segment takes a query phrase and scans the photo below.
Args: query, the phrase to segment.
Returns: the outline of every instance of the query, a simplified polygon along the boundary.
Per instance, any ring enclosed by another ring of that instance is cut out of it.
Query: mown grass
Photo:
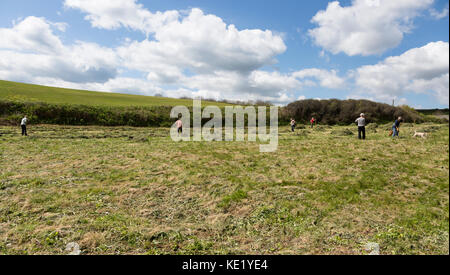
[[[368,128],[366,141],[358,141],[355,127],[322,127],[301,129],[292,135],[287,127],[281,127],[279,149],[275,153],[261,154],[257,143],[241,142],[173,142],[169,137],[169,128],[97,127],[52,126],[46,125],[30,126],[28,138],[21,138],[19,128],[0,126],[0,254],[64,254],[65,244],[75,241],[79,243],[83,254],[365,254],[364,245],[372,241],[380,244],[382,254],[449,254],[449,125],[425,124],[404,124],[401,130],[402,138],[394,140],[386,136],[390,125]],[[428,139],[412,138],[413,129],[428,130]]]
[[[192,106],[192,100],[145,96],[139,95],[123,94],[69,89],[36,85],[15,82],[0,80],[0,100],[5,100],[17,102],[38,102],[52,104],[82,105],[89,106],[122,107],[143,107],[166,106]],[[230,105],[225,103],[204,101],[203,105],[211,105],[222,107]]]

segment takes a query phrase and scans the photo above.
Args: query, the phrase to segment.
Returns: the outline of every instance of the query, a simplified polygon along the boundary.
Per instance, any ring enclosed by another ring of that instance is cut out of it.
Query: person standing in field
[[[365,140],[366,138],[365,126],[366,126],[365,114],[363,113],[361,113],[359,118],[354,121],[357,123],[358,127],[358,138],[361,139]]]
[[[398,117],[397,121],[396,119],[392,127],[393,134],[392,137],[397,137],[395,136],[399,137],[399,130],[400,124],[402,121],[402,117]]]
[[[313,128],[315,123],[316,123],[316,121],[314,117],[313,116],[310,122],[311,124],[311,128]]]
[[[291,131],[294,132],[295,132],[296,122],[293,118],[291,118],[291,122],[290,123],[291,127]]]
[[[178,134],[182,134],[183,130],[183,124],[181,119],[179,119],[176,121],[176,125]]]
[[[22,118],[21,122],[22,136],[27,136],[27,127],[26,129],[27,122],[27,117],[25,114],[24,118]]]

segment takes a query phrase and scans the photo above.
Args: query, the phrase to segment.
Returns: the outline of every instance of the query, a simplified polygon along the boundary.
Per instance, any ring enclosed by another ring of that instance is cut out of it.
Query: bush
[[[342,100],[333,99],[329,100],[303,100],[294,102],[285,107],[280,114],[280,119],[287,122],[291,117],[300,123],[308,123],[311,117],[315,117],[317,121],[322,124],[335,125],[354,125],[355,119],[359,117],[360,113],[365,113],[367,122],[381,124],[393,121],[399,116],[403,117],[405,122],[421,123],[430,119],[419,113],[408,106],[396,107],[381,103],[378,103],[366,100]]]
[[[132,126],[143,127],[153,126],[157,127],[171,125],[170,113],[171,107],[107,107],[95,106],[73,105],[63,105],[40,103],[24,103],[4,101],[0,101],[0,114],[2,123],[6,124],[17,125],[25,114],[29,117],[30,123],[37,124],[83,125],[118,126]]]
[[[175,119],[170,118],[171,106],[135,107],[115,107],[95,106],[75,105],[53,104],[28,102],[20,102],[0,101],[0,124],[18,125],[22,117],[26,114],[29,118],[30,123],[35,124],[81,125],[118,126],[151,127],[170,127],[174,124]],[[224,126],[225,124],[225,116],[223,112],[222,120]],[[202,124],[207,122],[211,119],[202,119]],[[245,116],[245,122],[248,126],[248,116]],[[191,107],[191,126],[193,118]],[[266,116],[269,117],[269,111]]]

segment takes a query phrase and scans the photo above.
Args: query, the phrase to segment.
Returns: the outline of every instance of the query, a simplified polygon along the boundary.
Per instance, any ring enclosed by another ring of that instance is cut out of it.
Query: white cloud
[[[0,28],[0,35],[2,38],[0,41],[0,79],[28,81],[33,82],[38,78],[53,78],[75,83],[92,82],[105,82],[117,76],[117,59],[114,51],[92,43],[78,42],[72,45],[64,45],[61,41],[54,33],[52,29],[53,23],[47,21],[43,18],[31,17],[27,17],[11,28]],[[59,27],[65,24],[59,23]]]
[[[198,73],[209,73],[220,70],[237,71],[248,73],[265,65],[276,63],[275,56],[284,52],[286,48],[281,35],[272,33],[272,31],[255,29],[249,30],[239,30],[233,25],[228,25],[219,17],[209,14],[204,14],[202,10],[195,8],[187,12],[183,12],[183,17],[179,11],[172,11],[152,13],[134,0],[101,0],[97,1],[83,0],[66,0],[64,5],[68,8],[75,8],[87,13],[86,19],[90,21],[94,27],[113,29],[124,27],[153,34],[154,39],[141,41],[130,41],[124,46],[119,48],[118,52],[125,63],[126,67],[149,72],[149,79],[163,82],[165,81],[172,82],[180,75],[182,70],[188,69]]]
[[[366,56],[376,54],[380,54],[391,48],[398,46],[402,40],[405,33],[409,32],[412,27],[412,20],[423,10],[429,7],[433,2],[433,0],[353,0],[350,6],[342,7],[338,1],[329,3],[327,9],[319,11],[310,21],[319,27],[309,30],[309,34],[312,38],[315,44],[335,54],[342,52],[350,56],[361,55]]]
[[[86,20],[90,21],[93,27],[112,30],[124,27],[140,31],[147,34],[154,32],[162,26],[178,19],[179,15],[177,11],[158,12],[153,13],[143,8],[142,4],[136,4],[137,0],[65,0],[64,5],[67,8],[78,9],[88,14],[85,18]]]
[[[249,86],[253,89],[257,91],[264,91],[264,94],[269,94],[274,91],[279,91],[286,92],[290,90],[297,89],[301,88],[301,83],[296,78],[291,75],[284,74],[280,74],[279,72],[254,71],[249,77]]]
[[[59,38],[55,36],[51,28],[51,25],[59,26],[59,29],[63,28],[64,24],[62,23],[52,23],[47,21],[43,18],[41,18],[30,16],[16,24],[11,28],[0,28],[0,49],[13,49],[16,51],[31,51],[50,54],[55,53],[61,53],[63,50],[63,45]]]
[[[293,77],[300,79],[311,79],[311,78],[315,79],[319,81],[320,86],[332,89],[338,89],[344,87],[345,83],[345,79],[340,77],[337,75],[337,71],[333,70],[329,71],[328,70],[312,68],[313,69],[306,69],[292,73]]]
[[[433,8],[429,10],[431,16],[437,20],[447,17],[449,14],[449,4],[447,3],[446,5],[441,12],[440,12]]]
[[[292,78],[278,73],[268,73],[257,70],[262,67],[276,62],[275,57],[285,51],[286,47],[281,37],[268,30],[239,30],[233,25],[227,25],[220,17],[205,14],[199,9],[191,9],[184,17],[161,26],[154,31],[153,40],[146,39],[142,41],[130,41],[116,50],[124,67],[129,69],[147,72],[147,80],[162,85],[171,85],[179,88],[167,92],[166,94],[180,93],[179,96],[197,96],[220,99],[246,100],[251,99],[268,98],[277,102],[281,96],[285,101],[285,94],[287,90],[299,87],[294,79],[288,79],[288,85],[283,81],[287,78]]]
[[[411,92],[418,93],[424,93],[432,95],[442,104],[448,105],[449,97],[449,43],[440,41],[430,43],[420,48],[415,48],[408,51],[399,56],[390,57],[375,65],[364,66],[357,69],[354,73],[355,83],[361,93],[370,95],[379,100],[390,102],[394,99]]]
[[[261,100],[270,101],[276,104],[285,104],[297,100],[292,92],[299,91],[308,86],[317,86],[334,89],[343,87],[345,80],[337,75],[337,71],[330,71],[315,69],[307,69],[290,73],[269,72],[260,70],[256,70],[247,75],[244,75],[237,72],[223,71],[216,72],[212,74],[202,74],[184,78],[180,84],[192,92],[192,96],[200,96],[206,98],[244,100]]]
[[[152,79],[163,80],[169,76],[168,80],[173,80],[173,76],[180,76],[180,70],[188,69],[196,73],[210,73],[216,71],[238,71],[242,73],[248,73],[265,65],[276,63],[275,56],[284,52],[286,47],[282,39],[268,30],[239,30],[233,25],[227,25],[219,17],[212,15],[205,15],[200,9],[192,9],[188,16],[179,21],[174,21],[158,29],[155,33],[155,40],[134,41],[125,46],[119,48],[118,52],[123,59],[127,67],[145,71],[153,71]],[[162,74],[160,78],[156,74]]]
[[[255,82],[255,71],[264,66],[276,63],[275,57],[285,51],[286,47],[281,36],[269,30],[251,29],[239,30],[233,25],[228,25],[219,17],[209,14],[204,14],[202,10],[196,8],[173,17],[162,24],[154,24],[150,29],[144,22],[154,15],[133,0],[107,1],[92,4],[92,1],[69,0],[65,2],[66,7],[77,8],[89,14],[86,19],[91,21],[94,26],[109,29],[117,28],[121,26],[152,33],[152,39],[146,39],[142,41],[130,41],[115,50],[121,61],[121,65],[128,69],[147,73],[147,80],[160,85],[170,85],[179,87],[169,93],[179,92],[184,96],[200,96],[220,99],[241,97],[241,99],[270,95],[276,99],[278,91],[286,91],[286,84],[278,82],[279,86],[264,87]],[[276,82],[277,74],[272,74],[272,81],[265,77],[266,81]],[[116,11],[120,7],[124,7],[123,14]],[[135,14],[134,19],[128,19],[130,14]]]
[[[58,55],[54,56],[32,53],[23,53],[6,50],[0,50],[0,79],[32,81],[36,77],[50,77],[74,83],[97,82],[104,82],[109,79],[114,78],[117,74],[117,70],[114,64],[110,64],[108,60],[102,60],[95,56],[95,52],[89,52],[94,57],[90,60],[86,54],[77,59],[77,52],[83,47],[83,44],[72,46],[73,52],[65,55]],[[68,56],[74,58],[69,60]],[[98,54],[102,54],[101,49]]]

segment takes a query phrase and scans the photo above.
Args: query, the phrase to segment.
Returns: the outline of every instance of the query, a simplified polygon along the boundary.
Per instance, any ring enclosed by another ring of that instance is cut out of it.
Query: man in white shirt
[[[290,123],[291,127],[291,131],[294,132],[295,132],[296,122],[293,118],[291,118],[291,122]]]
[[[359,118],[355,121],[358,125],[358,135],[359,139],[363,139],[364,140],[366,139],[365,130],[366,122],[365,118],[365,114],[363,113],[361,113]]]
[[[27,136],[27,128],[26,130],[27,119],[26,114],[22,120],[21,120],[22,136]]]

